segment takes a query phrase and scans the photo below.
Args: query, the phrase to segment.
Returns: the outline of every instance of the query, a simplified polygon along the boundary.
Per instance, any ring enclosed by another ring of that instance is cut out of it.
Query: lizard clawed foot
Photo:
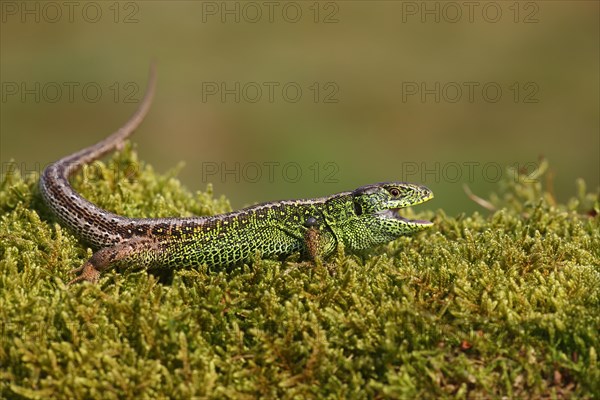
[[[69,282],[68,281],[68,285],[72,285],[79,282],[86,281],[93,283],[97,283],[100,277],[100,273],[88,260],[80,267],[73,269],[68,273],[75,274],[80,274]]]
[[[136,250],[143,249],[147,246],[148,240],[144,238],[136,238],[131,240],[108,247],[103,248],[97,251],[80,267],[72,270],[71,273],[75,273],[79,275],[67,284],[70,285],[83,281],[87,281],[93,283],[98,283],[101,273],[111,267],[115,263],[123,260],[127,261],[128,257],[135,256]]]

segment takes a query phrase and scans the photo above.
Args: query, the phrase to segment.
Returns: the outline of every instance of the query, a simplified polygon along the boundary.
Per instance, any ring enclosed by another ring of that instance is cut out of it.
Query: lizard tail
[[[120,241],[120,237],[116,235],[100,235],[94,228],[90,227],[86,215],[104,215],[103,221],[97,221],[101,224],[113,224],[123,218],[101,209],[77,194],[70,184],[69,178],[85,164],[96,160],[120,147],[123,143],[135,130],[141,124],[149,109],[155,92],[156,82],[156,65],[151,64],[145,96],[134,113],[124,125],[109,136],[97,143],[59,160],[46,167],[41,176],[39,184],[41,193],[44,200],[61,221],[74,230],[81,233],[92,245],[100,246]],[[75,210],[75,213],[68,214],[60,209]]]

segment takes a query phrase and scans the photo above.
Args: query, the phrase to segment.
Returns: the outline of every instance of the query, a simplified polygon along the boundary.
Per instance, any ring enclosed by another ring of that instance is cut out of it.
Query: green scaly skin
[[[124,141],[141,123],[149,108],[154,93],[156,74],[152,67],[147,92],[138,109],[126,124],[114,133],[100,142],[49,165],[40,178],[40,189],[43,199],[60,221],[97,250],[90,259],[74,271],[80,274],[69,283],[87,280],[93,282],[98,280],[101,272],[111,267],[178,268],[202,265],[217,267],[252,261],[258,253],[264,258],[284,257],[297,253],[318,263],[338,250],[345,249],[355,253],[389,242],[401,236],[419,231],[431,226],[432,222],[404,219],[397,210],[429,201],[434,196],[427,187],[408,183],[390,182],[363,186],[355,190],[315,199],[280,201],[261,204],[230,213],[208,217],[147,219],[122,217],[102,209],[80,196],[69,183],[69,177],[83,166],[122,146]]]

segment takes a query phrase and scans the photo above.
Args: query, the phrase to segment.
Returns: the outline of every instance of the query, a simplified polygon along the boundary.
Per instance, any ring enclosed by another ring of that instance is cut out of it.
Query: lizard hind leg
[[[70,271],[70,273],[79,274],[67,284],[71,285],[79,282],[86,281],[93,283],[97,283],[102,272],[114,266],[130,266],[138,263],[142,267],[147,267],[151,265],[151,261],[158,256],[157,246],[156,241],[148,238],[134,238],[109,247],[103,248],[97,251],[81,266]]]

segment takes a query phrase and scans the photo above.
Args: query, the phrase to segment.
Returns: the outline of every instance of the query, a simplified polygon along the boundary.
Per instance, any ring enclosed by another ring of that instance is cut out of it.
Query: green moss
[[[80,265],[92,253],[69,232],[57,224],[41,201],[34,177],[22,177],[17,172],[4,175],[0,184],[0,330],[0,398],[190,398],[295,398],[406,398],[591,397],[600,392],[600,372],[597,353],[600,349],[600,231],[598,194],[586,194],[585,185],[579,181],[577,195],[565,205],[557,204],[540,182],[544,175],[527,178],[514,174],[490,200],[497,208],[496,212],[450,217],[440,211],[423,216],[435,219],[435,228],[412,237],[405,237],[372,252],[369,257],[348,256],[318,268],[305,263],[265,261],[223,272],[203,269],[175,272],[172,280],[164,282],[145,272],[107,273],[100,285],[81,284],[68,288],[69,270]],[[210,189],[193,195],[183,189],[172,173],[159,175],[139,162],[129,147],[108,162],[87,168],[74,182],[83,195],[103,207],[128,216],[182,216],[221,213],[231,209],[225,198],[215,199]]]

